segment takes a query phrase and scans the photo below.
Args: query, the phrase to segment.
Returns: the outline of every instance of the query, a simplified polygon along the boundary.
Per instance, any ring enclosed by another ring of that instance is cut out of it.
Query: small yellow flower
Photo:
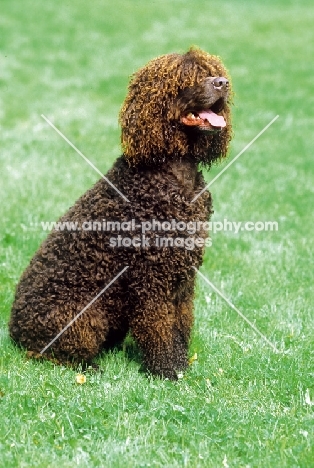
[[[80,384],[84,384],[86,381],[86,376],[82,374],[77,374],[76,377],[76,383]]]
[[[189,365],[194,364],[192,363],[198,359],[197,354],[196,352],[189,360]]]

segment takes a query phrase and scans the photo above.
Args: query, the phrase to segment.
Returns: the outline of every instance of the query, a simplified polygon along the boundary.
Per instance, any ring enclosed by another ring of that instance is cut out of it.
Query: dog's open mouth
[[[197,127],[201,130],[210,131],[219,131],[226,127],[226,122],[223,116],[218,114],[223,110],[224,104],[223,99],[219,99],[210,108],[206,110],[190,111],[186,114],[181,117],[181,121],[184,125]]]

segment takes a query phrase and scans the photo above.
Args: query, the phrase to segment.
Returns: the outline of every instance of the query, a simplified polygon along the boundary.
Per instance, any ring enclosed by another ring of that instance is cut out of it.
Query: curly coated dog
[[[132,76],[127,96],[120,112],[121,137],[123,152],[107,174],[110,184],[102,178],[77,201],[59,221],[77,223],[78,230],[56,229],[50,233],[33,258],[18,284],[9,326],[12,339],[32,354],[63,362],[90,364],[101,351],[122,341],[129,331],[138,343],[147,370],[153,374],[174,380],[187,366],[188,347],[193,318],[193,301],[196,270],[201,264],[208,238],[206,225],[212,212],[211,194],[205,189],[205,182],[198,166],[210,167],[214,161],[226,156],[232,133],[230,114],[231,87],[227,72],[219,58],[192,47],[186,54],[167,54],[154,59]]]

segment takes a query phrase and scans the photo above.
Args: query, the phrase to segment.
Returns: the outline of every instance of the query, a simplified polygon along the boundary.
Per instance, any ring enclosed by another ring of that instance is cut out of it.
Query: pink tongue
[[[199,117],[203,120],[207,120],[213,127],[221,127],[221,128],[226,126],[226,123],[224,117],[216,114],[210,110],[206,111],[203,111],[198,113]]]

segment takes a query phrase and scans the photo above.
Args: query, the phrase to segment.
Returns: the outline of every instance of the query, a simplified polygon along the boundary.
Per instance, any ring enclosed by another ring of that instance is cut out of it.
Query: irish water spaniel
[[[30,352],[56,361],[88,364],[104,349],[121,342],[129,331],[139,345],[147,370],[156,375],[174,380],[187,366],[188,347],[193,318],[193,300],[196,269],[201,265],[208,234],[206,224],[212,212],[211,194],[207,191],[201,192],[206,185],[198,166],[210,167],[215,160],[226,156],[232,133],[230,117],[231,90],[227,72],[219,58],[192,47],[187,53],[163,55],[153,60],[133,75],[120,115],[123,154],[116,161],[107,175],[113,186],[101,179],[77,201],[59,221],[77,223],[75,231],[60,227],[51,232],[34,256],[18,284],[9,327],[12,339]]]

